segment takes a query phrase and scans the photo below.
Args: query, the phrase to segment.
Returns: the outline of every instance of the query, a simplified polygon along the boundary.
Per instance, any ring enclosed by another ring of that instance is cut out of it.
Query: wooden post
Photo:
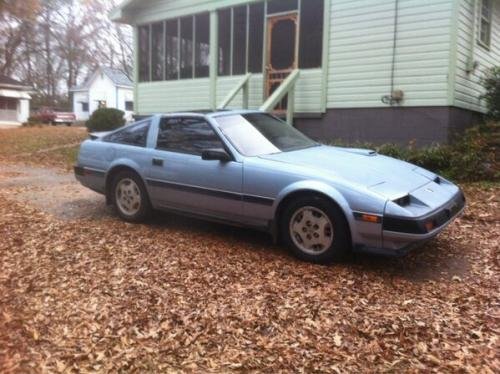
[[[287,106],[286,121],[290,126],[293,126],[293,121],[295,102],[295,87],[296,87],[295,83],[294,83],[288,94]]]
[[[243,108],[245,109],[249,109],[249,86],[250,80],[248,79],[243,87],[242,93],[243,97]]]
[[[209,101],[211,110],[217,110],[217,85],[218,63],[218,15],[216,10],[210,12],[210,53],[209,60],[210,58],[209,66],[210,86]]]

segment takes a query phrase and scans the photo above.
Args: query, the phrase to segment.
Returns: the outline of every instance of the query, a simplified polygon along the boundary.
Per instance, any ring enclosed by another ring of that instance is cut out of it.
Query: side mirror
[[[231,156],[223,149],[221,148],[216,148],[214,149],[207,149],[202,151],[202,155],[201,156],[203,160],[217,160],[223,162],[227,162],[232,160]]]

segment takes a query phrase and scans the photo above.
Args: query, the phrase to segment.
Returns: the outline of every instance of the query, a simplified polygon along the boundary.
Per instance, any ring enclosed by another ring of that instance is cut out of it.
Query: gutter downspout
[[[403,92],[399,90],[396,93],[395,88],[395,70],[397,47],[398,26],[399,16],[399,0],[394,0],[394,16],[393,39],[392,57],[391,68],[391,73],[390,94],[382,97],[382,102],[391,106],[395,104],[399,104],[403,99]]]
[[[477,65],[477,61],[475,61],[476,38],[477,26],[478,10],[478,6],[479,0],[474,0],[473,5],[473,9],[472,13],[473,18],[472,23],[472,28],[469,52],[466,70],[467,74],[471,74],[476,69]]]

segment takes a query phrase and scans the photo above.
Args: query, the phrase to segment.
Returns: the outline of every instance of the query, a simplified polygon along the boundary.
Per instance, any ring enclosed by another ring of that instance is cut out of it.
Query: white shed
[[[0,76],[0,124],[5,125],[19,125],[27,121],[30,113],[30,103],[31,97],[29,93],[30,88],[24,85],[20,82],[8,77]]]
[[[73,110],[78,121],[86,121],[95,110],[103,107],[119,109],[125,112],[125,117],[128,121],[132,119],[134,103],[133,84],[131,80],[120,70],[107,67],[101,67],[85,82],[81,85],[71,89],[73,96]]]

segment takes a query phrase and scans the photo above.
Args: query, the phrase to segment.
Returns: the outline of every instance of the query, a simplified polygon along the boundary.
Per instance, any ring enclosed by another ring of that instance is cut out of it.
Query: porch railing
[[[264,103],[260,108],[261,111],[271,112],[284,97],[288,95],[287,103],[286,116],[286,120],[289,125],[293,125],[293,118],[295,102],[295,91],[296,83],[299,77],[300,73],[299,69],[295,69],[280,85],[273,93]]]
[[[244,76],[242,80],[239,82],[237,86],[232,89],[224,99],[221,104],[216,109],[223,110],[228,106],[241,90],[243,95],[243,101],[242,105],[243,109],[249,109],[249,86],[251,75],[253,74],[249,73]]]

